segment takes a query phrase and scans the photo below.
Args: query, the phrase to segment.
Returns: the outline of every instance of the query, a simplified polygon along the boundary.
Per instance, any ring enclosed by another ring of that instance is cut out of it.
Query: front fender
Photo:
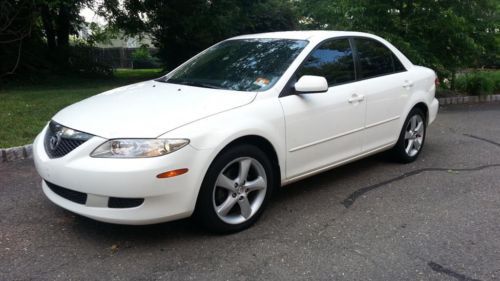
[[[245,136],[259,136],[269,141],[274,148],[276,152],[281,170],[281,178],[284,179],[286,149],[285,134],[285,122],[283,112],[277,97],[267,99],[255,100],[253,103],[219,114],[202,119],[166,133],[159,137],[164,138],[186,138],[190,139],[190,145],[196,149],[201,150],[211,150],[210,158],[204,159],[206,170],[217,155],[230,143],[235,140]]]

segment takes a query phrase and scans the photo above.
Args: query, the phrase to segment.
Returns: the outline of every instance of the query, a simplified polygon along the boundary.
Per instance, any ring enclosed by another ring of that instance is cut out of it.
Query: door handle
[[[405,80],[403,84],[403,87],[406,88],[410,88],[414,86],[414,83],[408,80]]]
[[[364,100],[364,96],[363,95],[353,94],[348,100],[349,104],[350,103],[360,102]]]

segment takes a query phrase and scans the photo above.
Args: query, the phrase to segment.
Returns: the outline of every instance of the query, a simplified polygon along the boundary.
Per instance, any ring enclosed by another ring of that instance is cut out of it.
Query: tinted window
[[[241,91],[263,91],[272,87],[288,68],[289,66],[308,43],[308,41],[300,40],[276,39],[243,39],[241,40],[229,40],[216,45],[210,48],[205,52],[193,60],[181,67],[168,77],[159,78],[158,81],[163,82],[188,85],[201,87],[225,89]]]
[[[312,53],[298,72],[298,78],[304,75],[311,75],[322,76],[326,78],[330,86],[333,85],[349,82],[355,80],[355,74],[353,56],[349,41],[346,39],[337,39],[339,40],[334,40],[323,43],[316,49]]]
[[[389,49],[381,43],[374,40],[357,38],[355,39],[360,65],[360,78],[367,78],[389,74],[400,71],[404,71],[404,67]]]

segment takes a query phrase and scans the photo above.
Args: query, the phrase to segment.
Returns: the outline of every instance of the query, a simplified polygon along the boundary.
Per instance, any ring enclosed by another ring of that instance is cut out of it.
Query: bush
[[[460,91],[465,92],[470,95],[489,95],[500,92],[500,71],[491,71],[489,72],[483,71],[479,72],[469,73],[457,76],[455,85],[457,90]]]
[[[146,45],[142,45],[142,46],[138,48],[132,53],[132,57],[133,67],[135,69],[141,69],[158,68],[159,66],[157,59],[152,56],[149,49]]]

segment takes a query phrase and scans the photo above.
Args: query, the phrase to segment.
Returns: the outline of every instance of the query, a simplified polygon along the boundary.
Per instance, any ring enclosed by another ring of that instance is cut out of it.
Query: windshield
[[[241,91],[263,91],[272,87],[307,44],[309,42],[302,40],[276,39],[243,39],[241,40],[231,40],[225,41],[212,47],[196,58],[175,71],[172,75],[158,79],[162,82],[195,86],[201,87],[223,89]]]

